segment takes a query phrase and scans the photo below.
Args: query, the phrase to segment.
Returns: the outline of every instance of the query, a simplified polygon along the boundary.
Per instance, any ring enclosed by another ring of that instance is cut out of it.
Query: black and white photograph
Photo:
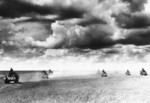
[[[0,0],[0,103],[150,103],[150,0]]]

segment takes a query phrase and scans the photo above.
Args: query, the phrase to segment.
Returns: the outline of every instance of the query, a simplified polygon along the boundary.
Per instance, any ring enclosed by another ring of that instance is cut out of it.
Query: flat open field
[[[0,80],[0,103],[134,103],[149,103],[150,99],[149,97],[150,95],[150,77],[148,76],[143,76],[143,77],[138,75],[130,76],[121,75],[117,74],[118,75],[109,75],[109,76],[105,78],[106,77],[103,78],[98,75],[83,76],[77,77],[54,78],[53,79],[45,80],[39,80],[31,81],[28,77],[27,80],[22,79],[21,83],[19,84],[4,84],[2,80]]]

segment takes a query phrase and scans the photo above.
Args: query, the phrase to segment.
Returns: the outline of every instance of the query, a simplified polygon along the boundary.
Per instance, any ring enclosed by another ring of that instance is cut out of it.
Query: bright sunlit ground
[[[0,84],[0,103],[134,103],[149,103],[150,99],[149,97],[150,93],[150,80],[149,82],[150,76],[140,76],[139,74],[135,75],[127,76],[123,74],[118,72],[110,73],[109,72],[108,77],[104,78],[97,74],[84,76],[61,77],[57,78],[51,78],[48,80],[44,80],[38,79],[40,74],[36,72],[35,74],[33,73],[23,74],[21,77],[21,83],[19,84],[15,84],[5,85],[1,79]]]

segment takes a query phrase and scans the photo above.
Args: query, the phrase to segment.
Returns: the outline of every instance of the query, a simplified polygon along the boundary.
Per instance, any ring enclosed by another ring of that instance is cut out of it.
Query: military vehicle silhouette
[[[131,75],[130,71],[128,69],[125,74],[129,76],[130,75]]]
[[[15,72],[14,72],[12,68],[11,68],[9,72],[9,74],[5,75],[4,78],[4,82],[5,84],[14,83],[18,83],[19,81],[19,75]]]
[[[140,70],[140,75],[143,76],[147,76],[148,75],[146,70],[145,70],[142,68],[141,72]]]
[[[43,73],[42,78],[47,78],[48,79],[50,74],[53,74],[53,71],[51,69],[47,71],[46,70],[42,71],[42,75]]]
[[[101,76],[103,77],[107,77],[107,74],[105,70],[102,70]]]

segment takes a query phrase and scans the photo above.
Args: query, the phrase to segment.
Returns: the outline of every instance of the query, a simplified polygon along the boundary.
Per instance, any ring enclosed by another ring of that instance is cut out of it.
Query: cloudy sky
[[[78,70],[92,70],[103,69],[103,68],[112,70],[115,69],[137,68],[137,66],[134,67],[135,64],[144,66],[150,68],[148,64],[150,61],[149,56],[150,58],[150,0],[62,0],[40,0],[0,0],[0,63],[1,69],[9,69],[10,67],[14,67],[14,69],[26,69],[30,70],[45,69],[51,69],[67,71]]]

